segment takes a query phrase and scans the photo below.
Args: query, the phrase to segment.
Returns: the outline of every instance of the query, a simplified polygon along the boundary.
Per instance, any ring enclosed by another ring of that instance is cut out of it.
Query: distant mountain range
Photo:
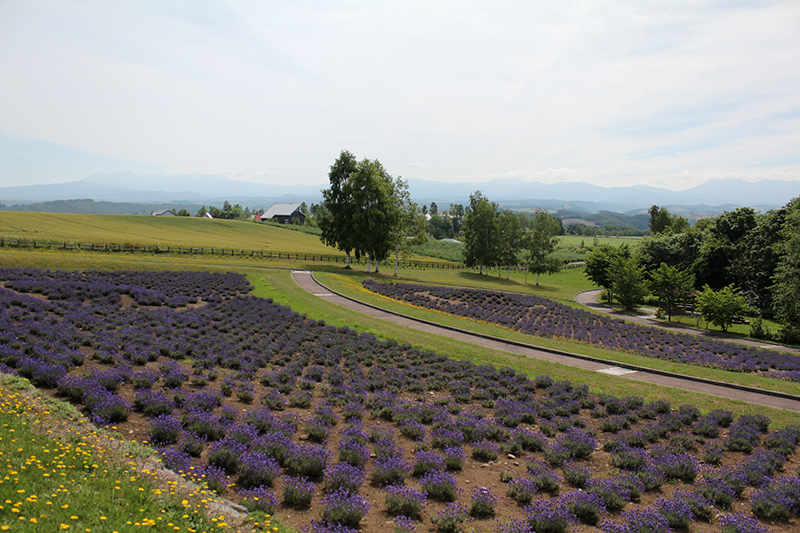
[[[550,184],[513,179],[499,179],[480,183],[409,180],[410,196],[419,204],[437,203],[444,210],[452,203],[467,204],[471,193],[479,189],[487,198],[506,208],[525,210],[536,208],[563,209],[587,213],[606,211],[625,213],[641,212],[653,205],[667,207],[677,213],[720,211],[746,205],[761,210],[783,206],[791,199],[800,195],[800,181],[764,180],[750,183],[740,179],[723,179],[711,180],[686,191],[674,191],[650,186],[606,187],[577,182]],[[56,184],[7,187],[0,188],[0,202],[7,204],[26,204],[66,199],[92,199],[96,201],[146,204],[221,205],[225,200],[255,209],[268,207],[273,203],[318,203],[326,183],[315,185],[270,185],[234,180],[221,176],[180,174],[164,175],[144,173],[118,172],[110,174],[94,174],[81,180]]]

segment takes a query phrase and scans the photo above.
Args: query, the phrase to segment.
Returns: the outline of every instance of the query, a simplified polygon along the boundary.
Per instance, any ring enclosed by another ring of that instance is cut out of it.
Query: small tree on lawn
[[[518,255],[522,247],[522,237],[523,239],[522,227],[519,218],[515,215],[510,210],[506,209],[501,212],[498,219],[499,244],[498,265],[498,276],[500,276],[502,266],[506,266],[507,270],[507,280],[510,276],[510,266],[519,264]]]
[[[747,308],[747,303],[745,297],[740,294],[738,289],[731,284],[721,289],[716,291],[706,284],[697,299],[697,308],[707,323],[713,324],[719,327],[725,332],[733,322],[734,318],[744,313]]]
[[[557,236],[561,229],[561,224],[557,218],[542,210],[536,210],[532,218],[531,230],[525,236],[524,242],[527,258],[526,284],[528,272],[536,274],[536,285],[539,285],[539,277],[541,273],[554,274],[560,270],[561,264],[559,260],[550,256],[558,242]]]
[[[586,277],[597,285],[603,287],[608,293],[608,302],[613,301],[613,278],[611,274],[611,267],[614,259],[618,257],[629,258],[631,255],[629,247],[625,243],[617,248],[607,244],[603,244],[594,246],[591,252],[586,255],[584,273]]]
[[[693,290],[694,282],[694,276],[688,271],[672,267],[662,262],[659,268],[651,274],[651,279],[648,285],[651,293],[659,298],[659,306],[667,306],[668,320],[671,321],[672,310],[676,304],[685,302]]]
[[[617,301],[622,305],[625,310],[631,311],[636,309],[637,304],[641,302],[645,296],[644,275],[644,270],[635,257],[628,257],[618,256],[612,261],[610,269],[611,285]]]
[[[399,223],[393,229],[391,237],[394,243],[395,259],[394,275],[397,276],[398,263],[401,256],[409,253],[414,247],[424,245],[428,238],[426,230],[426,217],[421,213],[417,204],[411,201],[407,182],[399,178],[395,182],[395,195],[400,211]]]

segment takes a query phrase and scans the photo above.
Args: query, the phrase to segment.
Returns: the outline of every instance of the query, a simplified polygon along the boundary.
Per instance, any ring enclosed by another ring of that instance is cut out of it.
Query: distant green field
[[[591,247],[594,243],[594,237],[589,236],[567,235],[559,236],[559,244],[562,246],[580,246],[582,242],[585,247]],[[597,237],[598,244],[608,244],[612,246],[619,246],[623,244],[627,244],[632,247],[638,246],[642,239],[641,237]]]
[[[160,217],[145,215],[50,214],[0,211],[0,238],[59,243],[104,244],[174,247],[221,248],[227,249],[344,256],[342,252],[323,244],[317,235],[290,226],[284,227],[256,222],[188,217]],[[437,261],[420,255],[412,255],[409,259],[414,260]]]

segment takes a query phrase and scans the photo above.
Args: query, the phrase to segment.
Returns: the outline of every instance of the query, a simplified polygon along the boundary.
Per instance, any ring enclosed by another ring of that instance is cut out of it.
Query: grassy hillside
[[[5,238],[59,242],[129,244],[155,246],[213,247],[218,248],[279,251],[295,253],[336,254],[336,250],[322,244],[317,236],[252,222],[229,220],[214,220],[189,217],[160,217],[140,215],[52,214],[0,212],[0,237]]]
[[[343,256],[341,252],[322,243],[314,232],[298,231],[296,227],[284,227],[245,221],[197,218],[193,217],[161,217],[141,215],[50,214],[0,211],[0,238],[60,243],[103,244],[114,244],[147,246],[213,248]],[[438,261],[421,255],[411,255],[410,260]]]

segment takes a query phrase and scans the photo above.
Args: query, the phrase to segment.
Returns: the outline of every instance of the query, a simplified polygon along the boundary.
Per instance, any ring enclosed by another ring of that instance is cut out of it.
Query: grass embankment
[[[148,469],[149,448],[135,442],[125,442],[121,436],[95,428],[71,406],[42,396],[24,379],[0,374],[0,469],[0,531],[31,533],[63,531],[99,532],[129,531],[141,528],[153,528],[159,531],[193,532],[230,531],[287,531],[264,515],[253,515],[240,529],[229,523],[232,518],[211,508],[217,501],[215,493],[165,473],[151,460]]]

